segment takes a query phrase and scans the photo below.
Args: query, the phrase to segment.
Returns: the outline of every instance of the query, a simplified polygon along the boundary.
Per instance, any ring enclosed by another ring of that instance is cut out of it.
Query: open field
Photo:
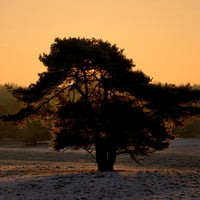
[[[156,153],[147,157],[142,161],[142,165],[137,164],[126,155],[119,155],[115,166],[116,172],[96,172],[96,164],[92,158],[83,150],[76,151],[72,150],[68,150],[64,152],[54,152],[46,145],[41,145],[34,147],[23,147],[16,144],[8,144],[2,143],[0,149],[0,200],[8,199],[11,200],[33,199],[56,200],[64,199],[69,200],[104,199],[138,199],[200,199],[200,139],[175,139],[168,149]]]

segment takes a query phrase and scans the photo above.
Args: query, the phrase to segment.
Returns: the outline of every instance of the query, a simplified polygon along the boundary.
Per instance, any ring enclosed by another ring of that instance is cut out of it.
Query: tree
[[[138,154],[145,155],[155,150],[161,150],[167,148],[170,140],[174,138],[171,134],[171,127],[183,125],[184,120],[190,116],[200,114],[199,107],[200,91],[196,89],[192,89],[190,85],[182,86],[155,84],[151,84],[151,78],[147,76],[142,72],[134,69],[134,64],[131,59],[127,59],[122,50],[116,46],[104,41],[95,39],[75,38],[62,39],[56,38],[54,43],[51,46],[50,53],[40,55],[39,59],[48,69],[39,75],[39,79],[37,83],[31,85],[27,88],[20,87],[16,89],[10,88],[11,91],[16,98],[24,102],[25,106],[17,113],[13,115],[2,116],[1,119],[9,121],[22,122],[28,118],[32,118],[37,115],[43,116],[53,121],[52,134],[52,144],[55,149],[60,149],[69,146],[78,148],[80,147],[89,148],[94,144],[96,149],[96,159],[99,170],[113,170],[114,165],[117,153],[124,152],[129,153],[133,159]]]
[[[8,122],[0,123],[0,140],[7,138],[18,140],[28,143],[36,144],[39,141],[45,140],[49,140],[50,138],[49,129],[50,125],[47,120],[44,125],[41,120],[38,116],[36,120],[27,121],[26,125],[20,128]],[[22,109],[22,103],[18,102],[8,90],[6,86],[7,85],[0,85],[0,114],[6,114],[13,113],[17,112],[21,107]],[[12,84],[12,88],[17,88],[17,86]]]
[[[12,94],[8,92],[6,85],[0,85],[0,115],[4,114],[8,114],[16,111],[20,109],[20,107],[21,107],[19,102],[14,98]],[[18,87],[16,86],[12,85],[14,86],[12,87]]]
[[[4,85],[0,85],[0,115],[12,113],[20,109],[20,105],[12,95],[12,94],[8,92],[6,86]],[[4,123],[0,123],[0,140],[2,140],[4,138],[16,138],[19,132],[19,129],[15,126],[9,123],[10,122],[6,122]]]

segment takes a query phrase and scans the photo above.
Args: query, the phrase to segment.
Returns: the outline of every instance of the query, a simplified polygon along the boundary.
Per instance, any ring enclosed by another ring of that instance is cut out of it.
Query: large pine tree
[[[113,170],[117,152],[125,152],[130,153],[133,158],[138,154],[147,154],[155,150],[161,150],[168,147],[170,141],[173,137],[170,130],[175,126],[181,126],[188,117],[200,114],[199,104],[200,98],[200,91],[196,89],[192,89],[190,85],[182,86],[155,84],[151,83],[151,78],[147,76],[141,71],[134,70],[134,64],[131,59],[127,59],[122,50],[116,46],[104,41],[95,39],[75,38],[62,39],[56,38],[50,49],[50,53],[40,55],[39,59],[48,69],[39,75],[39,79],[37,83],[31,85],[27,88],[9,88],[16,98],[24,103],[24,108],[15,114],[1,117],[3,120],[19,122],[23,122],[25,119],[39,115],[51,120],[53,124],[52,133],[52,144],[55,149],[60,149],[68,146],[75,147],[83,147],[88,148],[95,145],[96,149],[96,159],[98,166],[98,170]]]

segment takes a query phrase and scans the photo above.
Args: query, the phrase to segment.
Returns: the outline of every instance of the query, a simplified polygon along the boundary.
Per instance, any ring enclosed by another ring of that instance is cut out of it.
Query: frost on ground
[[[178,139],[171,144],[169,149],[159,152],[145,158],[142,165],[135,164],[127,155],[120,155],[115,166],[116,172],[96,172],[96,165],[91,157],[90,158],[84,150],[76,151],[69,150],[64,152],[56,152],[52,151],[48,148],[22,148],[0,147],[0,200],[39,200],[87,200],[100,199],[105,200],[116,199],[120,199],[124,200],[129,199],[133,200],[158,199],[183,199],[187,200],[194,199],[199,199],[200,195],[200,139]]]

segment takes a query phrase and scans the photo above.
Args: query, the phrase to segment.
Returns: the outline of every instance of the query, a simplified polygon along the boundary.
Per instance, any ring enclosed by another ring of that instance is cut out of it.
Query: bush
[[[0,140],[2,140],[4,138],[12,138],[17,139],[18,136],[20,132],[20,129],[19,129],[15,126],[9,123],[4,122],[6,123],[1,123],[0,126]]]
[[[35,120],[28,122],[24,128],[20,131],[20,136],[19,134],[20,140],[21,140],[26,143],[35,144],[40,141],[49,140],[50,140],[50,138],[49,127],[42,125],[42,124],[41,120]]]
[[[188,125],[187,125],[184,127],[180,129],[175,129],[174,132],[178,137],[187,138],[193,138],[200,137],[200,120],[194,119],[189,121],[188,120]]]

